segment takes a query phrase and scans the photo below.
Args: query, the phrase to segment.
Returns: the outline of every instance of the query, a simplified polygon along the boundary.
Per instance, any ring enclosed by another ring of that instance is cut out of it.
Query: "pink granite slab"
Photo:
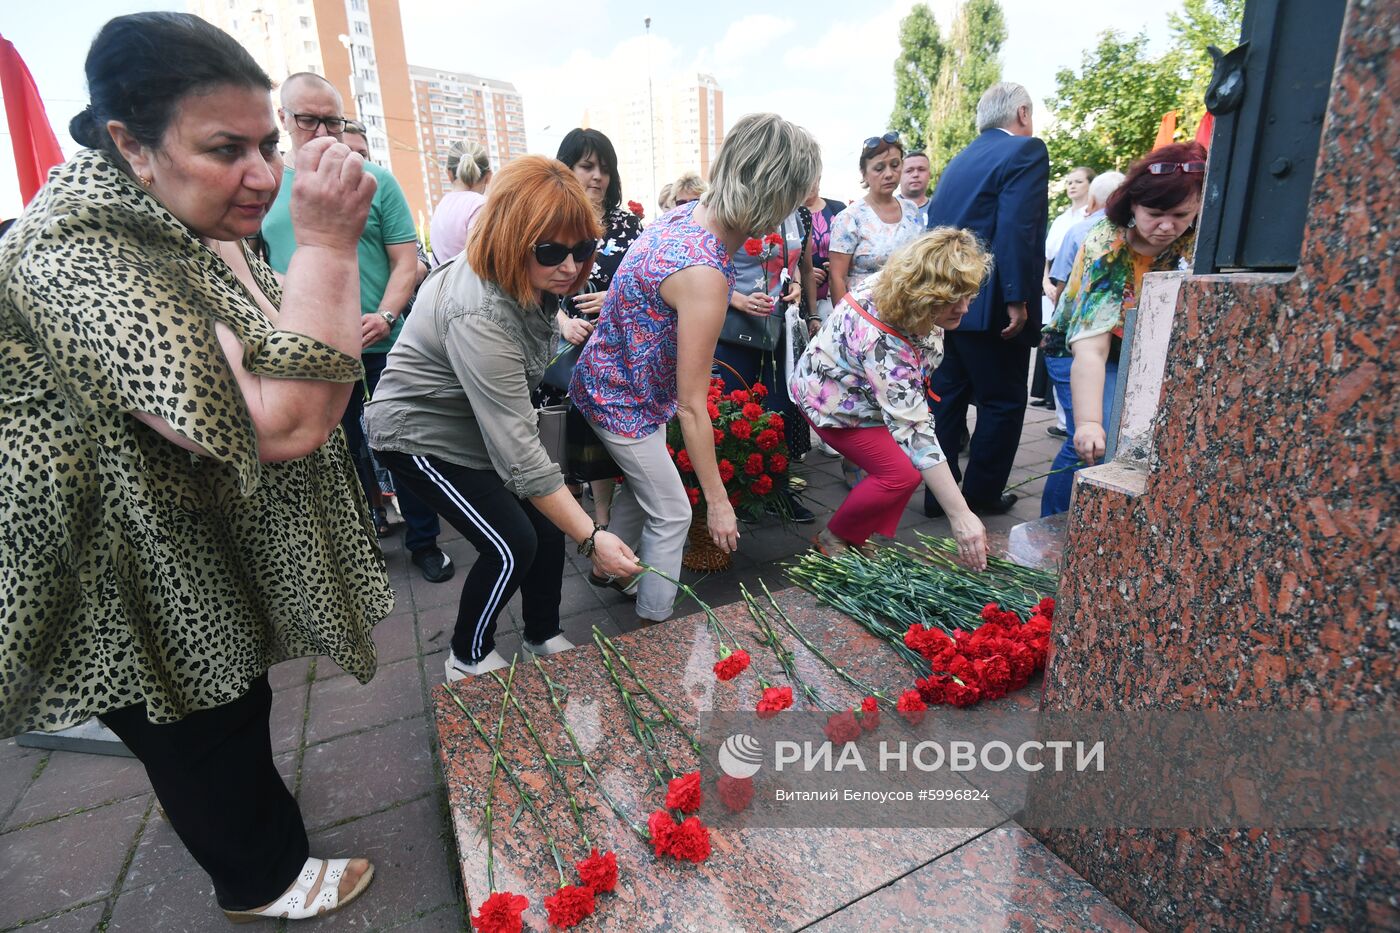
[[[994,930],[1015,933],[1126,933],[1143,929],[1018,825],[995,828],[810,928],[821,933],[858,930],[867,933],[901,933],[912,930]]]
[[[711,858],[700,866],[659,860],[612,815],[577,767],[565,769],[581,803],[592,808],[584,820],[597,845],[617,851],[621,868],[619,891],[605,897],[589,929],[640,931],[796,929],[839,910],[975,837],[983,828],[878,830],[790,829],[714,829]],[[569,686],[567,716],[604,784],[640,824],[665,796],[647,785],[647,772],[623,711],[593,646],[584,646],[545,661],[551,677]],[[475,909],[486,895],[486,845],[480,829],[488,768],[487,752],[447,690],[452,689],[483,724],[493,729],[502,692],[491,678],[475,678],[433,691],[465,892]],[[727,684],[716,681],[711,669],[718,655],[702,616],[690,616],[615,639],[640,675],[649,681],[683,722],[693,725],[700,710],[753,708],[759,693],[752,671]],[[527,895],[532,905],[525,918],[529,929],[546,928],[542,899],[558,881],[540,831],[527,812],[514,821],[518,797],[498,776],[494,851],[497,888]],[[904,688],[912,674],[894,654],[845,617],[818,606],[809,595],[792,588],[777,594],[796,626],[877,689]],[[502,748],[527,786],[539,789],[543,816],[572,860],[579,834],[539,755],[512,711]],[[514,689],[553,756],[572,756],[534,666],[519,666]],[[791,639],[801,676],[825,696],[858,702],[858,695]],[[659,730],[670,758],[677,766],[694,767],[694,757],[665,729]],[[751,623],[740,605],[719,610],[734,629],[751,632]],[[743,645],[771,678],[775,665],[751,640]]]

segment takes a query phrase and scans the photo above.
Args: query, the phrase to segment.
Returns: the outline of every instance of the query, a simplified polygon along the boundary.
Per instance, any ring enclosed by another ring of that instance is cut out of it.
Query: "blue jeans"
[[[1052,469],[1059,470],[1075,464],[1079,459],[1073,444],[1075,424],[1070,384],[1072,357],[1056,357],[1046,356],[1045,363],[1055,391],[1056,400],[1064,414],[1068,436],[1052,463]],[[1068,511],[1071,497],[1074,469],[1048,476],[1042,495],[1041,515],[1044,517]],[[1116,362],[1106,362],[1102,406],[1102,422],[1107,432],[1111,419],[1118,367]]]

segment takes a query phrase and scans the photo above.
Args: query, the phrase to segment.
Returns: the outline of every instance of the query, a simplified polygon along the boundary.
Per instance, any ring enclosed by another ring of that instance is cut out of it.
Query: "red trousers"
[[[866,472],[866,477],[856,485],[830,520],[827,527],[833,534],[854,545],[863,545],[873,532],[893,536],[900,518],[912,495],[923,483],[922,473],[915,468],[908,455],[894,440],[885,427],[849,428],[822,428],[813,426],[813,430],[829,445]]]

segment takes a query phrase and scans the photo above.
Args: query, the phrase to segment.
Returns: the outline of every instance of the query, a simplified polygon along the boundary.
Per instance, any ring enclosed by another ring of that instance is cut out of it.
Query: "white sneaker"
[[[453,682],[467,677],[480,675],[508,667],[510,663],[494,649],[475,664],[469,664],[462,662],[450,649],[445,664],[445,674],[447,682]]]
[[[533,655],[546,656],[563,652],[576,647],[574,643],[561,634],[552,637],[541,643],[535,643],[528,640],[522,640],[523,647]]]

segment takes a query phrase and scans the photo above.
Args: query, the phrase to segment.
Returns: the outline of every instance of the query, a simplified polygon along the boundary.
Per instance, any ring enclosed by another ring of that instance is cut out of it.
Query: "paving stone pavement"
[[[269,672],[274,692],[272,731],[275,758],[283,776],[300,801],[315,853],[370,856],[376,863],[376,880],[366,895],[346,910],[317,922],[315,928],[424,933],[466,929],[467,923],[429,705],[429,689],[441,680],[462,578],[475,553],[461,537],[445,526],[441,544],[459,568],[452,582],[426,583],[407,560],[398,535],[382,542],[398,600],[395,611],[375,629],[381,667],[371,683],[363,687],[324,658],[288,661]],[[228,928],[213,900],[212,887],[158,812],[142,768],[131,759],[31,749],[0,740],[0,932],[50,933],[198,931]],[[739,583],[782,583],[779,563],[803,550],[846,493],[837,460],[814,451],[795,471],[809,482],[803,498],[819,519],[815,525],[785,527],[774,520],[746,528],[731,571],[707,575],[686,574],[703,599],[717,606],[737,600]],[[630,603],[618,593],[593,587],[583,578],[588,562],[569,554],[562,603],[564,633],[577,643],[587,642],[592,625],[615,635],[636,627]],[[1044,433],[1055,414],[1030,407],[1011,484],[1048,470],[1060,443]],[[1043,479],[1019,488],[1022,497],[1009,514],[984,519],[992,532],[1038,517]],[[947,535],[947,522],[922,515],[922,494],[915,494],[900,526],[899,538],[912,541],[915,531]],[[507,658],[519,648],[518,595],[501,616],[497,643]]]

